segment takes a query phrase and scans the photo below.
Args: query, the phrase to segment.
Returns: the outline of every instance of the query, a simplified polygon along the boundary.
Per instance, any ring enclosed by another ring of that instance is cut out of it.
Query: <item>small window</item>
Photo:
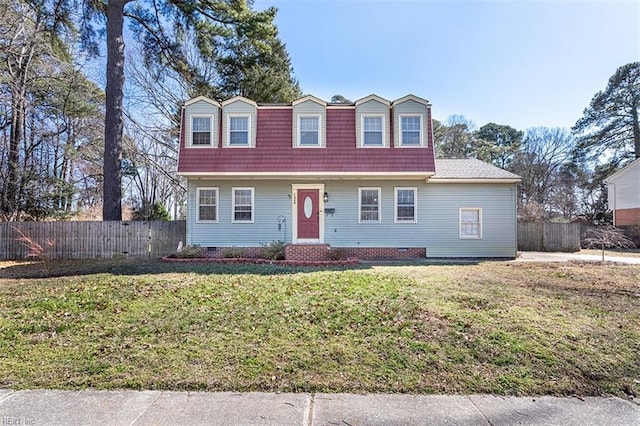
[[[478,239],[482,238],[482,210],[478,208],[462,208],[460,211],[460,238],[467,239]]]
[[[248,146],[250,139],[249,131],[250,121],[250,116],[228,116],[228,142],[229,146]]]
[[[299,116],[298,127],[298,145],[303,146],[320,146],[320,116]]]
[[[208,146],[212,145],[212,121],[211,117],[192,117],[192,133],[191,144],[194,146]]]
[[[254,203],[254,188],[233,188],[232,211],[233,223],[254,223],[254,213],[253,209]]]
[[[401,138],[400,144],[403,146],[418,146],[422,145],[422,116],[418,115],[406,115],[400,117],[401,121]]]
[[[359,223],[374,223],[380,222],[380,188],[359,188]]]
[[[416,209],[416,195],[417,191],[416,188],[395,188],[395,222],[400,223],[413,223],[417,222]]]
[[[384,146],[383,121],[383,116],[362,116],[362,142],[363,146]]]
[[[197,222],[218,222],[218,188],[197,188]]]

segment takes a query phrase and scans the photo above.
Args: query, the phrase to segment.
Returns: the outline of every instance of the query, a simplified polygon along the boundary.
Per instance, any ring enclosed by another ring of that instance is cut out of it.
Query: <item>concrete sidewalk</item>
[[[501,397],[484,395],[454,396],[311,394],[168,392],[164,391],[62,391],[32,390],[22,391],[0,390],[0,416],[2,425],[263,425],[550,425],[640,425],[640,404],[618,398]]]

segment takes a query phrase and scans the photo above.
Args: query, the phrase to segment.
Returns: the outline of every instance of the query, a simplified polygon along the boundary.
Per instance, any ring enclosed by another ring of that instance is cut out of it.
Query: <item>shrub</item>
[[[17,241],[28,249],[27,257],[37,259],[41,261],[43,266],[44,272],[47,276],[50,274],[55,247],[55,239],[48,239],[41,244],[40,244],[28,234],[26,234],[16,227],[12,227],[18,235]]]
[[[233,246],[235,247],[230,247],[224,248],[222,252],[222,256],[225,258],[243,258],[247,257],[247,254],[245,249],[244,248],[240,248]]]
[[[194,258],[203,257],[204,253],[204,249],[197,245],[188,245],[183,247],[180,251],[176,252],[175,257],[178,258]]]
[[[346,250],[342,248],[330,248],[327,254],[328,259],[334,261],[342,260],[346,259]]]
[[[274,241],[267,244],[261,244],[260,257],[265,259],[276,260],[285,260],[285,243],[280,241]]]

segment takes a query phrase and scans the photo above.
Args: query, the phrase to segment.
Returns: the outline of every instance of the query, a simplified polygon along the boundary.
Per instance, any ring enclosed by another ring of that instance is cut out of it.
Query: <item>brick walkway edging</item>
[[[342,260],[301,261],[299,260],[274,260],[258,258],[219,258],[209,257],[187,258],[178,258],[166,256],[162,257],[162,261],[168,263],[206,263],[229,264],[265,264],[291,266],[352,266],[359,263],[359,259],[355,257]]]

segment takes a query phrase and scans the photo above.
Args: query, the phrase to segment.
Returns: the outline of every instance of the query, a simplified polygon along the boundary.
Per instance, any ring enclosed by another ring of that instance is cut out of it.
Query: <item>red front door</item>
[[[298,189],[297,194],[297,230],[299,239],[319,239],[319,222],[320,218],[319,211],[319,189]]]

